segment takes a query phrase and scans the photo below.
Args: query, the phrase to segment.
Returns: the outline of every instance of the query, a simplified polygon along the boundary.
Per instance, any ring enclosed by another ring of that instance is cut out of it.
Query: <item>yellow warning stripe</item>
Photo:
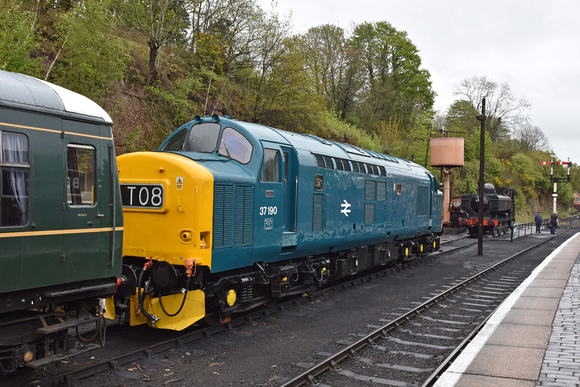
[[[12,124],[1,122],[0,121],[0,125],[11,127],[13,127],[33,130],[46,132],[57,133],[59,134],[63,132],[62,131],[51,129],[41,128],[22,125]],[[113,138],[111,137],[105,137],[92,135],[84,134],[73,132],[64,132],[65,134],[99,139],[109,140],[113,140]]]
[[[20,237],[31,236],[39,236],[62,235],[78,234],[95,233],[109,232],[116,231],[123,231],[124,227],[108,227],[104,228],[84,229],[55,230],[39,231],[7,232],[9,233],[0,233],[0,238]]]

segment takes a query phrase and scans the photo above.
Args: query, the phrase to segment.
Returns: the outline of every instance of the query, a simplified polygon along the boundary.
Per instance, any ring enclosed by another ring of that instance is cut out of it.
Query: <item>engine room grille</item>
[[[365,203],[364,211],[365,224],[374,224],[375,222],[375,217],[376,207],[375,203]]]
[[[253,211],[253,202],[254,190],[252,186],[236,186],[236,193],[235,226],[235,246],[248,246],[252,244]]]
[[[252,244],[253,229],[253,204],[254,188],[251,186],[237,186],[216,184],[214,190],[214,236],[213,242],[214,248],[221,248],[237,246],[248,246]]]
[[[324,226],[324,194],[314,194],[313,201],[313,222],[312,220],[313,231],[322,231]]]
[[[430,193],[429,186],[421,186],[421,184],[418,188],[417,203],[416,207],[418,216],[425,216],[429,214]]]

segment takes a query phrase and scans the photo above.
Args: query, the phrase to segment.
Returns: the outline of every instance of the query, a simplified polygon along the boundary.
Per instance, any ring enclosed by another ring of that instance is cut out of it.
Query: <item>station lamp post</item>
[[[480,145],[480,158],[479,181],[479,215],[478,238],[478,255],[483,255],[483,234],[484,228],[483,224],[484,210],[484,171],[485,139],[485,123],[486,119],[485,112],[485,105],[486,99],[484,96],[482,99],[482,114],[475,117],[481,122]]]

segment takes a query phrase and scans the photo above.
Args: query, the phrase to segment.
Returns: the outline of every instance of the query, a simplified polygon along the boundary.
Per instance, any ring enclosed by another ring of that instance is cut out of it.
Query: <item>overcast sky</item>
[[[276,10],[282,16],[292,14],[292,24],[296,33],[304,33],[311,27],[327,24],[339,25],[351,34],[353,23],[387,21],[398,30],[406,32],[419,51],[423,67],[430,72],[433,89],[436,93],[435,109],[444,112],[457,97],[452,94],[456,85],[466,78],[483,75],[498,83],[508,83],[516,97],[524,97],[533,105],[529,112],[532,125],[540,127],[549,139],[552,148],[560,160],[571,160],[576,164],[580,164],[580,141],[579,118],[574,116],[580,112],[580,1],[500,0],[476,1],[466,0],[278,0]],[[259,0],[266,11],[270,9],[270,0]]]

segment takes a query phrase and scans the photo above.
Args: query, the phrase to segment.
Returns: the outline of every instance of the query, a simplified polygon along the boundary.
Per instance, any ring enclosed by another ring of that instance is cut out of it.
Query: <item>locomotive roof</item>
[[[299,134],[279,129],[251,123],[239,121],[234,121],[239,125],[244,127],[252,133],[257,138],[261,140],[272,141],[280,143],[285,143],[292,146],[297,149],[302,149],[328,156],[352,159],[365,162],[369,162],[372,159],[385,161],[393,163],[392,165],[407,166],[412,166],[416,164],[408,160],[357,147],[353,145],[344,143],[339,143],[321,138],[317,136],[309,134]],[[220,120],[224,119],[220,117]]]
[[[86,97],[64,88],[36,78],[21,74],[0,70],[0,105],[22,108],[44,112],[54,112],[55,110],[72,116],[95,119],[112,125],[112,121],[107,112],[94,102]]]

